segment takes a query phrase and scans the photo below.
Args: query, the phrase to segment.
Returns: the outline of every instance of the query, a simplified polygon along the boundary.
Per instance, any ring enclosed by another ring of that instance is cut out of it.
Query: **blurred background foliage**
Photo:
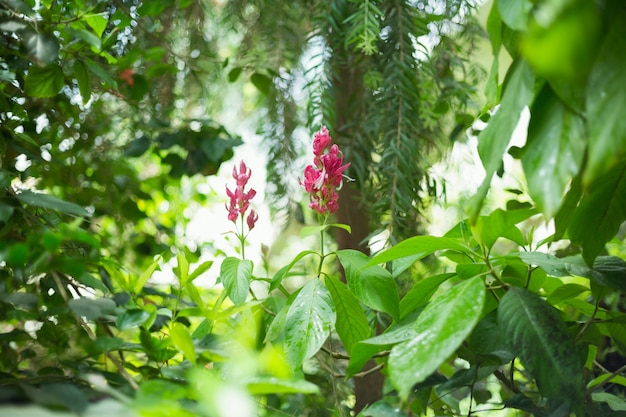
[[[285,300],[279,296],[242,308],[224,302],[224,294],[192,284],[213,265],[201,255],[219,255],[211,242],[189,245],[185,230],[192,217],[188,209],[222,203],[206,183],[253,130],[260,135],[267,160],[268,203],[275,214],[301,215],[298,175],[306,137],[325,123],[351,164],[336,221],[351,225],[353,234],[337,233],[337,248],[368,251],[373,237],[386,247],[426,231],[428,205],[446,196],[447,185],[430,169],[455,143],[475,139],[487,176],[467,210],[476,223],[494,176],[504,175],[503,159],[520,159],[526,183],[512,191],[515,208],[534,202],[547,220],[556,219],[554,242],[568,236],[567,254],[581,253],[588,265],[609,246],[610,254],[624,256],[618,230],[625,218],[623,97],[624,9],[620,1],[493,1],[484,26],[477,21],[478,3],[468,0],[200,1],[0,0],[0,402],[37,404],[44,407],[3,410],[17,416],[51,409],[74,415],[226,415],[233,404],[241,405],[243,414],[346,415],[356,402],[356,411],[382,396],[383,379],[357,379],[356,388],[332,375],[346,371],[330,357],[294,372],[264,339]],[[509,143],[524,108],[531,112],[527,143],[521,148]],[[475,60],[488,36],[494,63],[487,72]],[[149,285],[153,272],[164,265],[175,265],[165,285]],[[368,318],[376,331],[390,324],[384,315],[370,311]],[[620,351],[618,330],[611,330],[618,346],[599,346],[599,358]],[[411,281],[425,269],[438,270],[439,264],[414,268]],[[220,371],[204,373],[188,371],[196,365]],[[608,297],[612,308],[620,310],[622,300]],[[542,415],[526,402],[517,408]],[[368,415],[395,415],[391,409]],[[320,391],[334,395],[306,396]]]

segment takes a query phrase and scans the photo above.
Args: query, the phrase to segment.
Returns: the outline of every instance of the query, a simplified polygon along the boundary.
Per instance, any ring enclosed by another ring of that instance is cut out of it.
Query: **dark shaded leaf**
[[[45,67],[31,66],[29,69],[25,79],[25,89],[27,94],[32,97],[46,98],[55,96],[63,87],[64,81],[63,71],[61,67],[57,65],[49,65]]]
[[[574,342],[564,322],[560,316],[560,312],[532,292],[518,287],[511,287],[501,300],[498,310],[498,321],[505,338],[510,341],[514,353],[518,355],[525,367],[535,378],[540,391],[543,396],[567,399],[572,398],[583,398],[582,369]]]
[[[58,211],[64,213],[78,216],[87,217],[88,215],[87,211],[82,207],[75,204],[60,199],[54,196],[48,194],[38,193],[28,190],[22,190],[17,196],[18,199],[25,204]]]

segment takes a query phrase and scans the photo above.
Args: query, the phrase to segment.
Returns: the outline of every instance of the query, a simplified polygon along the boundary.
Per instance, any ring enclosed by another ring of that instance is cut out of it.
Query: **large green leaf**
[[[527,140],[522,159],[523,166],[528,185],[529,193],[538,207],[547,218],[552,218],[558,210],[566,190],[572,178],[578,174],[585,150],[585,127],[584,120],[570,111],[566,106],[554,93],[547,84],[535,100],[532,107]]]
[[[336,319],[336,315],[334,310],[330,293],[319,279],[315,278],[306,284],[300,291],[288,309],[285,319],[285,336],[284,343],[287,359],[296,368],[301,366],[304,361],[312,357],[321,347],[329,335]]]
[[[430,303],[418,317],[415,324],[416,336],[410,340],[393,347],[389,357],[389,373],[391,382],[398,390],[402,398],[406,399],[415,384],[423,381],[437,369],[463,342],[471,332],[481,316],[485,295],[484,285],[480,277],[476,277],[458,284]]]
[[[25,79],[25,90],[28,95],[32,97],[45,98],[54,96],[63,88],[64,82],[63,70],[60,66],[52,64],[45,67],[31,66],[29,69]]]
[[[16,197],[23,203],[37,207],[60,211],[60,212],[73,215],[86,217],[88,214],[84,208],[73,203],[68,202],[51,195],[42,193],[38,193],[28,190],[22,190]]]
[[[415,261],[429,255],[438,250],[451,250],[466,253],[470,251],[467,247],[455,239],[446,237],[424,236],[417,236],[409,238],[386,250],[373,257],[366,266],[379,264],[410,256],[419,255]]]
[[[252,276],[253,265],[251,261],[247,260],[243,260],[233,257],[226,257],[221,264],[220,273],[221,281],[230,299],[236,304],[244,303],[247,297]]]
[[[366,315],[360,303],[345,285],[335,278],[328,276],[325,280],[325,284],[331,295],[336,312],[337,317],[336,324],[336,330],[347,352],[350,353],[354,344],[369,337],[370,331]]]
[[[586,102],[587,108],[587,119],[589,132],[587,165],[584,180],[585,184],[592,184],[614,167],[621,160],[626,156],[626,118],[623,114],[623,110],[626,106],[626,72],[622,70],[626,65],[626,27],[623,23],[624,13],[622,12],[619,18],[613,20],[610,31],[605,38],[589,77]]]
[[[624,204],[624,196],[626,196],[626,161],[612,168],[604,177],[598,178],[591,186],[589,194],[583,197],[571,220],[568,231],[571,240],[583,248],[583,257],[590,266],[596,257],[604,248],[605,244],[615,236],[621,224],[626,218],[626,204]]]
[[[533,6],[532,2],[528,0],[497,0],[498,7],[502,21],[514,30],[523,31],[527,28],[529,14]]]
[[[389,271],[377,265],[368,266],[369,258],[361,252],[354,250],[341,250],[336,253],[345,271],[346,280],[349,288],[356,297],[364,304],[376,310],[388,313],[395,319],[399,320],[399,299],[395,282]]]
[[[483,183],[474,197],[472,212],[472,221],[477,217],[494,174],[502,166],[502,159],[517,125],[523,109],[530,104],[534,95],[534,75],[529,66],[522,59],[513,64],[508,73],[509,78],[505,88],[499,108],[489,121],[487,126],[479,135],[478,151],[486,172],[486,176]]]
[[[518,287],[511,287],[501,300],[498,310],[498,320],[504,338],[510,341],[513,351],[521,360],[524,366],[535,378],[541,394],[546,397],[554,397],[567,399],[583,398],[582,391],[582,364],[578,356],[574,341],[558,311],[534,293]]]

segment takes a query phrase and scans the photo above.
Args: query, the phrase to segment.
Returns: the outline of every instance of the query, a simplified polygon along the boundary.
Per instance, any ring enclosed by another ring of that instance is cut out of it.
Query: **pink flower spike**
[[[320,214],[325,215],[332,214],[338,210],[338,195],[336,191],[341,188],[343,179],[343,173],[350,165],[350,163],[343,164],[343,155],[336,144],[331,144],[331,139],[327,129],[324,125],[314,136],[313,147],[314,156],[313,165],[308,165],[304,171],[304,180],[299,181],[309,195],[310,201],[310,208]]]
[[[252,209],[246,219],[246,220],[249,230],[251,230],[254,228],[255,224],[258,219],[258,214],[254,211],[256,210]]]
[[[329,146],[331,142],[331,138],[328,129],[323,125],[319,132],[314,134],[313,147],[314,155],[319,157],[322,153]]]
[[[251,175],[251,171],[246,165],[244,161],[242,160],[239,167],[239,173],[237,170],[237,165],[233,166],[233,170],[232,177],[237,181],[237,185],[242,187],[246,185]]]

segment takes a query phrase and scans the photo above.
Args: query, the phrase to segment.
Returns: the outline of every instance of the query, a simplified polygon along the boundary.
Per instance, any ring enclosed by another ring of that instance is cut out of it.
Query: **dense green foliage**
[[[625,10],[620,1],[550,0],[536,1],[494,0],[486,25],[494,57],[485,92],[486,106],[476,117],[488,122],[478,135],[478,151],[487,175],[463,218],[443,236],[416,236],[428,158],[427,143],[469,127],[470,90],[459,73],[473,37],[470,3],[381,1],[296,2],[288,5],[235,1],[227,3],[169,2],[41,1],[3,0],[0,5],[0,274],[0,414],[14,416],[49,415],[190,416],[350,415],[354,402],[352,382],[379,372],[384,378],[384,395],[359,414],[365,416],[453,415],[491,414],[549,416],[622,416],[626,411],[626,309],[621,292],[626,290],[626,249],[623,242],[626,126],[619,115],[624,101]],[[264,113],[261,130],[276,135],[268,146],[276,194],[289,199],[283,179],[298,153],[291,136],[298,129],[300,108],[293,94],[308,42],[322,42],[324,75],[313,81],[311,125],[322,115],[335,131],[355,177],[372,203],[374,227],[402,241],[372,256],[353,249],[335,249],[330,232],[355,228],[325,218],[302,230],[302,238],[320,238],[285,265],[274,265],[268,251],[262,266],[245,257],[248,233],[258,233],[242,217],[233,223],[238,256],[224,257],[209,241],[204,248],[185,244],[186,207],[216,202],[195,187],[233,156],[233,148],[242,142],[216,121],[230,85],[249,82]],[[504,175],[506,152],[520,162],[526,181],[505,206],[485,214],[483,207],[495,175]],[[520,148],[509,145],[524,109],[531,111],[526,143]],[[354,68],[354,100],[341,105],[346,68]],[[439,40],[417,60],[420,38],[428,33]],[[498,72],[505,53],[513,58],[501,84]],[[169,280],[159,286],[152,279],[161,267]],[[196,283],[209,275],[219,280],[210,288]],[[231,47],[232,61],[219,52]],[[545,223],[550,235],[537,237]],[[355,113],[334,114],[339,107]]]

